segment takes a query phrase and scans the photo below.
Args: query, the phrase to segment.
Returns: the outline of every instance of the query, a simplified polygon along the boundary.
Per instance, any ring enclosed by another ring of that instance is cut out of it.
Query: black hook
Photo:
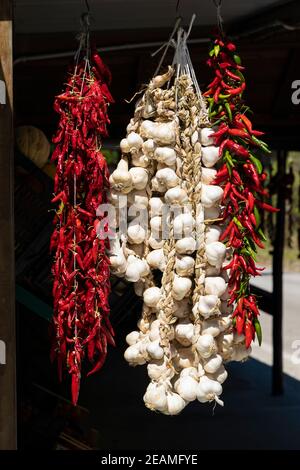
[[[88,0],[85,0],[85,2],[86,8],[88,13],[90,13],[90,8]]]

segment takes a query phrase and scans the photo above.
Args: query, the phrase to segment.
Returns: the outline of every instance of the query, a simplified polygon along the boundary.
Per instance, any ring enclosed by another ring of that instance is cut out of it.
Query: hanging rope
[[[173,38],[178,29],[181,22],[181,18],[177,18],[175,24],[168,41],[160,46],[160,48],[158,49],[153,53],[150,55],[153,57],[158,53],[164,48],[164,51],[160,61],[154,74],[155,77],[158,73],[161,67],[166,56],[167,52],[169,48],[174,42],[173,43]]]
[[[221,12],[222,0],[213,0],[215,6],[217,11],[217,23],[219,31],[222,37],[224,36],[223,21],[223,17],[222,19]]]

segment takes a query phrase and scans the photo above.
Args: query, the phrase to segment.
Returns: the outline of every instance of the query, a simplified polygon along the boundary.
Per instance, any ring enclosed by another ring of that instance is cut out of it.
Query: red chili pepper
[[[232,152],[242,157],[249,157],[249,151],[243,147],[243,146],[236,143],[229,139],[227,139],[221,144],[224,144],[223,148],[226,147]],[[221,150],[221,145],[220,148]]]
[[[252,213],[254,209],[255,199],[252,193],[253,192],[249,192],[247,198],[248,196],[248,208],[250,213]]]
[[[256,200],[256,205],[262,209],[266,210],[270,212],[278,212],[279,210],[279,209],[272,206],[262,201]]]
[[[232,172],[232,174],[236,182],[236,184],[240,185],[241,187],[243,184],[243,183],[239,174],[237,171],[238,170],[233,169]]]
[[[230,232],[234,224],[234,222],[232,219],[224,231],[220,236],[219,240],[222,241],[226,239]]]
[[[246,127],[249,133],[252,134],[252,124],[250,120],[249,120],[245,114],[241,114],[240,113],[239,118],[242,120]]]
[[[236,328],[237,332],[239,335],[243,334],[244,326],[244,320],[241,316],[237,316],[236,319]]]
[[[236,50],[236,46],[232,43],[227,43],[226,45],[227,49],[231,52],[234,52]]]
[[[237,310],[241,317],[243,318],[244,314],[243,306],[244,300],[244,298],[242,297],[238,300],[237,305]]]
[[[247,198],[240,193],[235,187],[233,184],[231,189],[237,198],[243,201],[247,201]]]
[[[215,90],[214,96],[213,98],[215,103],[217,103],[219,98],[219,95],[221,91],[221,87],[219,87],[221,86],[217,87],[216,92]]]
[[[228,93],[233,96],[234,95],[240,94],[244,91],[246,87],[245,82],[243,82],[240,87],[238,87],[234,89],[228,90]]]
[[[225,72],[229,77],[240,82],[241,81],[241,77],[240,77],[237,75],[231,72],[230,70],[226,69]]]
[[[232,192],[231,194],[230,192],[229,197],[233,205],[235,210],[238,211],[239,209],[238,203],[236,199],[236,198]]]
[[[249,322],[251,321],[247,321],[245,325],[245,344],[246,348],[249,348],[254,338],[254,336],[253,325]]]
[[[246,139],[250,139],[248,138],[250,137],[248,133],[240,129],[236,129],[232,128],[234,129],[228,129],[228,134],[232,136],[235,136]]]
[[[60,199],[65,205],[67,202],[67,198],[65,192],[66,191],[62,191],[54,197],[51,201],[51,203],[55,203],[59,201]]]

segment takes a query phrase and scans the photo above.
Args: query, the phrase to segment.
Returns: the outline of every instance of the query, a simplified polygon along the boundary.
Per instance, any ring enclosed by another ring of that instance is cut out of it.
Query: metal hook
[[[90,8],[88,0],[85,0],[85,4],[87,9],[88,14],[90,12]]]

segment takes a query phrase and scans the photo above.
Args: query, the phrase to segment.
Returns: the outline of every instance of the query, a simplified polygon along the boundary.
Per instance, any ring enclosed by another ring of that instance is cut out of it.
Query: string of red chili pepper
[[[106,192],[109,186],[107,164],[100,150],[102,137],[106,137],[109,120],[107,113],[108,104],[114,102],[108,88],[111,80],[110,72],[95,50],[80,50],[76,63],[71,71],[63,93],[56,97],[53,108],[60,116],[57,132],[52,141],[56,144],[51,160],[56,163],[56,173],[54,181],[54,197],[51,202],[58,204],[54,221],[55,228],[51,240],[50,249],[54,251],[54,259],[52,271],[54,278],[53,289],[54,307],[51,356],[52,360],[57,359],[59,376],[62,381],[63,370],[67,369],[71,377],[72,401],[76,405],[79,393],[82,362],[86,355],[93,367],[88,376],[100,369],[105,361],[108,343],[114,345],[114,333],[109,320],[109,310],[108,297],[110,290],[109,273],[109,262],[106,252],[108,241],[100,237],[97,228],[100,221],[95,217],[98,206],[107,201]]]
[[[232,260],[224,269],[230,270],[229,283],[230,305],[234,304],[233,325],[239,334],[245,333],[245,343],[248,348],[256,336],[261,344],[261,328],[258,318],[259,314],[256,297],[250,293],[250,277],[260,275],[261,268],[255,266],[257,246],[263,249],[265,237],[260,226],[261,222],[260,210],[275,211],[273,207],[263,201],[268,194],[264,186],[266,175],[263,170],[260,158],[261,153],[271,153],[267,145],[260,138],[264,133],[253,129],[252,123],[247,115],[250,110],[244,103],[242,96],[246,86],[241,59],[236,53],[236,45],[222,38],[216,38],[213,43],[207,63],[212,69],[215,76],[204,95],[208,101],[210,120],[216,130],[213,134],[215,145],[219,146],[220,165],[214,182],[224,189],[222,202],[224,206],[222,217],[225,229],[220,238],[232,249]]]

